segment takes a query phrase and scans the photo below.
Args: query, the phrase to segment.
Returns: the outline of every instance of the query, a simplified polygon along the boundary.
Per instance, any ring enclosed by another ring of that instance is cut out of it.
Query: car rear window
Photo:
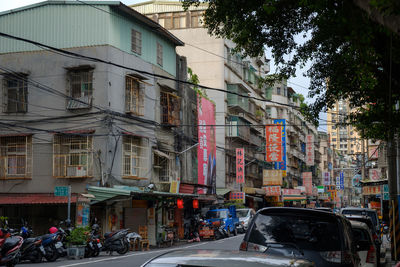
[[[247,217],[248,212],[250,211],[248,210],[237,210],[236,214],[237,212],[237,217],[241,218],[242,217]]]
[[[370,243],[371,243],[370,237],[369,236],[369,232],[367,230],[358,228],[353,228],[353,232],[354,240],[360,241],[364,241]]]
[[[342,214],[360,215],[366,215],[371,218],[372,221],[375,227],[377,226],[377,214],[373,211],[355,210],[344,210],[343,209]]]
[[[249,236],[248,242],[254,243],[265,246],[271,243],[294,243],[300,248],[304,250],[327,251],[337,251],[342,249],[338,222],[336,219],[328,218],[321,218],[313,216],[285,215],[282,214],[276,215],[263,214],[259,213],[255,220]]]

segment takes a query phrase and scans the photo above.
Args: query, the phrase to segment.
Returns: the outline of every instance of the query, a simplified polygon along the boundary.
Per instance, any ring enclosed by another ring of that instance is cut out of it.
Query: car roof
[[[336,218],[341,215],[339,215],[335,214],[335,213],[322,210],[303,208],[285,207],[269,207],[261,209],[256,213],[260,213],[264,215],[271,214],[280,214],[289,213],[292,215],[298,214],[297,215],[315,216],[319,217],[322,216],[334,218]]]
[[[251,267],[268,266],[272,267],[279,266],[313,266],[311,262],[303,259],[298,259],[291,257],[277,256],[266,253],[252,252],[247,252],[236,250],[232,251],[226,250],[173,250],[155,258],[146,263],[149,264],[178,264],[194,266],[225,267],[241,267],[246,266]]]
[[[367,224],[363,223],[365,222],[354,221],[350,221],[352,228],[360,228],[368,230],[370,229]]]
[[[371,211],[376,212],[376,210],[367,208],[351,207],[345,207],[347,208],[342,208],[341,211],[346,210],[352,210],[367,211]]]

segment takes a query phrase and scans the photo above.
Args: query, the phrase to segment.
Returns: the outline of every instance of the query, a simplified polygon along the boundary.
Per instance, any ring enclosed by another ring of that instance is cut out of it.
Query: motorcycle
[[[199,228],[201,224],[202,220],[199,217],[199,215],[195,215],[190,221],[188,236],[188,242],[200,242]]]
[[[105,238],[103,245],[102,251],[106,251],[110,252],[111,255],[113,251],[116,251],[120,255],[127,253],[129,249],[129,241],[127,237],[127,236],[129,229],[123,229],[112,232],[109,232],[104,234],[104,238]]]
[[[58,251],[63,245],[60,240],[60,236],[56,233],[52,233],[50,234],[46,234],[42,236],[39,237],[42,241],[42,245],[40,249],[43,254],[43,255],[48,262],[53,262],[57,260],[60,256],[59,252]]]
[[[97,257],[99,254],[102,248],[102,245],[100,241],[98,231],[99,231],[99,227],[96,223],[92,226],[92,230],[88,235],[86,248],[85,246],[85,257]]]
[[[8,229],[0,229],[0,246],[1,250],[0,255],[0,265],[5,265],[8,267],[12,267],[19,263],[21,255],[21,251],[20,250],[23,243],[23,238],[20,236],[11,236],[11,231]]]
[[[23,226],[20,231],[20,234],[23,239],[23,243],[21,249],[21,261],[28,260],[32,262],[33,263],[39,263],[42,261],[43,255],[42,239],[40,237],[32,238],[31,237],[32,233],[33,234],[32,230],[27,227],[28,226]]]

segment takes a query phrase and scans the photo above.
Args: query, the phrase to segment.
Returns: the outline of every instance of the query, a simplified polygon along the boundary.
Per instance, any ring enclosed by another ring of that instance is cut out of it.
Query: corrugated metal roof
[[[27,194],[23,193],[14,193],[10,194],[0,194],[0,205],[26,205],[49,204],[68,204],[68,197],[64,197],[54,196],[54,194],[46,193]],[[71,203],[76,203],[78,196],[71,196]]]
[[[182,3],[178,1],[159,1],[155,0],[153,1],[149,1],[136,4],[130,5],[130,7],[143,14],[165,13],[168,12],[180,12],[184,11],[182,5]],[[188,10],[193,11],[199,11],[204,10],[206,9],[208,5],[203,3],[198,6],[194,5],[190,6]]]

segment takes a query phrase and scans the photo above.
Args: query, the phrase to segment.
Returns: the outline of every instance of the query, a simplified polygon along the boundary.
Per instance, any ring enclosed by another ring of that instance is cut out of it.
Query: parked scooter
[[[40,237],[42,241],[42,248],[40,248],[43,255],[48,262],[53,262],[57,260],[60,256],[59,252],[58,254],[58,249],[62,248],[63,245],[59,239],[59,235],[53,230],[52,233],[44,235]]]
[[[93,224],[92,229],[93,230],[89,233],[87,241],[87,244],[85,248],[85,257],[97,257],[99,254],[102,248],[102,245],[99,238],[99,225],[97,224]]]
[[[0,228],[0,233],[0,265],[5,265],[8,267],[12,267],[19,263],[21,255],[21,251],[20,250],[23,243],[23,238],[20,236],[11,236],[11,233],[9,229]]]
[[[42,241],[41,237],[31,238],[32,233],[33,234],[32,230],[28,227],[26,222],[24,222],[23,221],[24,225],[21,229],[20,232],[21,237],[24,239],[23,242],[21,249],[21,261],[28,260],[32,262],[33,263],[40,263],[42,260],[44,252],[43,253],[44,249],[42,246]]]
[[[102,250],[110,252],[111,255],[113,251],[115,251],[119,254],[124,254],[128,252],[129,248],[129,242],[127,236],[129,229],[123,229],[112,232],[109,232],[104,234],[105,241],[104,239],[104,241]]]

